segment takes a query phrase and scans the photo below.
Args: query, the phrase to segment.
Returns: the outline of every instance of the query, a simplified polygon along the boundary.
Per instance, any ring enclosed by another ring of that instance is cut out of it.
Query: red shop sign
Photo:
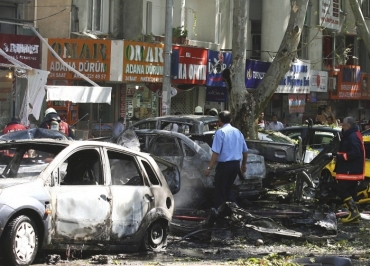
[[[172,64],[173,76],[172,83],[177,84],[199,84],[201,85],[206,84],[207,72],[208,49],[190,47],[176,46],[172,46],[173,51]]]
[[[0,34],[0,48],[8,55],[29,66],[33,68],[40,69],[41,57],[41,52],[40,41],[37,36],[15,35],[11,34]],[[0,63],[9,64],[13,64],[2,56],[0,56]]]

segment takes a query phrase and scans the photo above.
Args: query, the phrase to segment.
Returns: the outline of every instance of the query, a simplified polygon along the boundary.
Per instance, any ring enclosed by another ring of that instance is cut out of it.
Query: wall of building
[[[70,38],[71,10],[72,0],[35,0],[34,2],[37,7],[37,11],[36,13],[37,19],[35,22],[35,27],[38,28],[40,34],[45,38]]]
[[[273,56],[278,50],[285,33],[289,21],[291,6],[291,2],[288,0],[270,1],[272,0],[262,0],[262,23],[261,46],[261,51],[269,51],[269,53],[265,52],[261,54],[261,60],[266,61],[271,61],[271,56]]]

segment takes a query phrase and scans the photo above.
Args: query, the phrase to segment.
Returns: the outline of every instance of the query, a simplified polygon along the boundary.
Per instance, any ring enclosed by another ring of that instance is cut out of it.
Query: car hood
[[[4,190],[5,188],[26,183],[33,181],[28,179],[22,178],[23,179],[19,178],[1,178],[0,176],[0,194],[3,188]]]

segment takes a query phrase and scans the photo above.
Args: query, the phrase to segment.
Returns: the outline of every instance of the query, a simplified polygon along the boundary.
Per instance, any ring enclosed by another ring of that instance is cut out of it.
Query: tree
[[[247,12],[248,0],[234,0],[232,53],[233,55],[233,65],[231,69],[223,73],[227,84],[229,96],[230,111],[232,115],[233,125],[240,129],[246,138],[257,139],[257,125],[256,121],[260,112],[262,112],[273,95],[280,82],[291,66],[292,62],[296,57],[297,49],[300,39],[309,0],[291,0],[291,9],[289,22],[283,39],[276,55],[264,78],[256,90],[252,93],[247,92],[245,85],[246,44],[247,39],[246,34]]]
[[[366,22],[362,13],[360,5],[358,1],[356,0],[349,0],[349,2],[355,18],[355,23],[360,33],[361,37],[364,42],[366,48],[369,54],[370,52],[370,35]]]

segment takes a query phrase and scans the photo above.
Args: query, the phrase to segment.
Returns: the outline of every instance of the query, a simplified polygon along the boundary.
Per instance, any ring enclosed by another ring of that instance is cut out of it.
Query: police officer
[[[63,133],[73,139],[75,139],[75,136],[73,131],[71,127],[66,122],[62,121],[54,108],[49,108],[45,111],[44,116],[44,120],[42,124],[41,123],[40,128],[44,128],[59,131]]]

